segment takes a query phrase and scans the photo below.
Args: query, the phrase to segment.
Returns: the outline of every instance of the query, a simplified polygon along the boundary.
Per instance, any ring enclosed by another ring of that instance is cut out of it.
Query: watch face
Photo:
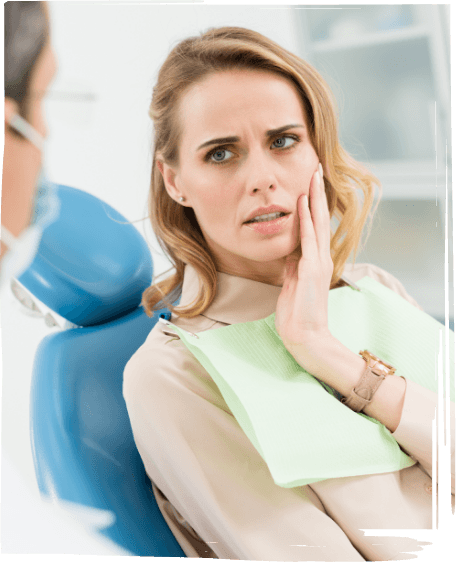
[[[375,366],[375,370],[383,373],[386,375],[390,373],[390,369],[382,363],[380,362],[378,362]]]
[[[385,374],[394,374],[395,370],[396,370],[393,366],[377,357],[377,356],[367,350],[360,352],[360,353],[368,364],[372,360],[377,363],[373,368],[375,370]]]
[[[367,362],[371,359],[376,361],[380,361],[380,359],[375,355],[367,350],[365,350],[361,352],[360,353]]]

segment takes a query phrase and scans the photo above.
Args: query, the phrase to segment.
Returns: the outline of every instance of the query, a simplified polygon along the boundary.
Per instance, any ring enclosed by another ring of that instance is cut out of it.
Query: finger
[[[326,261],[330,252],[330,218],[325,191],[324,182],[319,172],[316,173],[312,181],[311,188],[311,215],[314,226],[319,253],[321,261]]]
[[[302,257],[301,259],[314,265],[319,261],[319,256],[316,235],[309,207],[308,195],[302,195],[298,200],[298,205],[300,221],[301,247],[302,253]]]

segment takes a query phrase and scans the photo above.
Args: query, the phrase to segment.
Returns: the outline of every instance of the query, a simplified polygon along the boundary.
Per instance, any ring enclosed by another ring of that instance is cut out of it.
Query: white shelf
[[[311,50],[315,53],[321,53],[325,52],[345,50],[364,47],[373,45],[390,44],[394,42],[406,41],[414,39],[429,37],[429,33],[425,25],[419,26],[411,26],[408,28],[404,28],[372,33],[367,33],[356,36],[346,37],[342,39],[334,39],[322,40],[311,43]]]
[[[369,162],[363,162],[364,165],[375,173],[380,173],[385,177],[396,178],[400,180],[405,180],[408,178],[413,178],[413,181],[420,181],[420,182],[432,180],[445,181],[446,174],[450,180],[452,173],[451,167],[445,170],[444,164],[439,161],[437,164],[435,160],[376,160]]]

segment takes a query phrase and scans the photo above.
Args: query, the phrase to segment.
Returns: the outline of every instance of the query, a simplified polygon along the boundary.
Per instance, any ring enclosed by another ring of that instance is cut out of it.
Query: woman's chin
[[[291,254],[296,254],[297,257],[300,257],[301,253],[301,248],[299,243],[297,246],[294,244],[282,244],[275,247],[269,247],[265,249],[261,249],[256,248],[251,254],[251,259],[256,262],[269,262],[284,261]]]

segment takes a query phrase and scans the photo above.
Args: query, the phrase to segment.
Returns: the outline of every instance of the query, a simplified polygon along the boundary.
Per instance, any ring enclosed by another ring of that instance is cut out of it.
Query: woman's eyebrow
[[[266,136],[273,136],[280,133],[292,128],[305,128],[305,126],[301,124],[290,124],[278,128],[276,129],[269,130],[266,132]]]
[[[230,137],[222,137],[209,140],[200,145],[196,150],[199,150],[208,146],[220,144],[227,144],[232,143],[239,142],[240,138],[237,136],[232,136]],[[269,137],[279,134],[287,130],[294,128],[305,128],[305,126],[301,124],[289,124],[284,126],[266,131],[266,136]]]
[[[225,144],[239,142],[240,138],[236,136],[233,136],[229,137],[222,137],[209,140],[200,145],[197,149],[197,151],[205,147],[218,144]]]

